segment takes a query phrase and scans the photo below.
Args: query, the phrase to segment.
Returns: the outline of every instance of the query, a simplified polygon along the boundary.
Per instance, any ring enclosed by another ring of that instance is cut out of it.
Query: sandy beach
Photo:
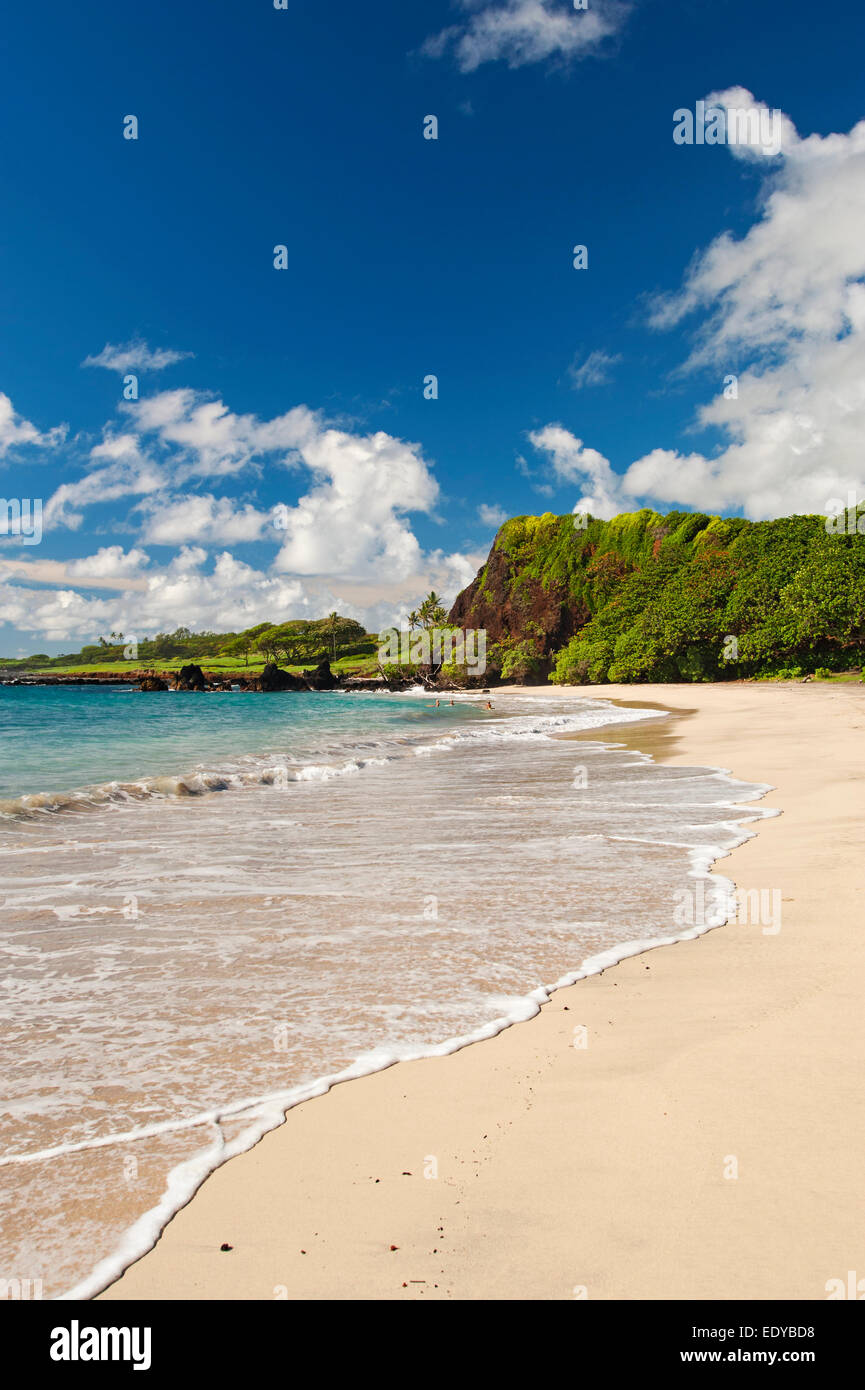
[[[288,1112],[284,1125],[212,1175],[149,1252],[101,1297],[113,1299],[826,1299],[826,1282],[865,1268],[861,1156],[865,1139],[863,994],[865,967],[860,891],[865,870],[865,686],[809,683],[521,689],[541,701],[567,694],[662,706],[672,712],[664,722],[605,728],[602,736],[682,766],[714,765],[775,788],[759,805],[782,811],[716,867],[744,890],[780,890],[784,914],[779,932],[733,922],[690,941],[646,952],[557,993],[537,1017],[448,1057],[409,1062],[341,1086]]]

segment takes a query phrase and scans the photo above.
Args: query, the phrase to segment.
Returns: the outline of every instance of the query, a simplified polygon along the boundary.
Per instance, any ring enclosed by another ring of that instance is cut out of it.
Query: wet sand
[[[211,1176],[150,1252],[102,1296],[114,1299],[683,1299],[826,1299],[826,1282],[865,1268],[862,1180],[865,952],[860,896],[865,867],[865,686],[814,683],[570,688],[571,694],[662,706],[674,712],[663,724],[607,727],[602,736],[678,765],[714,765],[775,788],[760,805],[782,810],[716,867],[744,890],[780,890],[784,913],[780,932],[732,922],[697,938],[644,953],[555,994],[537,1017],[449,1057],[407,1062],[344,1085],[289,1112],[283,1126]],[[540,701],[569,691],[526,691]]]

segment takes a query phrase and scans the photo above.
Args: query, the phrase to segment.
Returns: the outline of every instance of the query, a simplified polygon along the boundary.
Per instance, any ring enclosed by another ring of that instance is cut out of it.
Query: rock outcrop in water
[[[306,685],[313,690],[332,690],[338,688],[339,680],[332,673],[329,660],[325,657],[312,673],[306,677]]]
[[[139,690],[143,692],[166,692],[169,688],[168,683],[160,677],[155,675],[146,675],[142,679]]]
[[[175,678],[174,689],[188,691],[205,691],[207,687],[206,679],[201,667],[195,664],[183,665]]]
[[[263,692],[294,691],[308,690],[306,681],[280,668],[273,663],[268,663],[264,668],[260,676],[251,678],[248,683],[247,688],[252,691]]]

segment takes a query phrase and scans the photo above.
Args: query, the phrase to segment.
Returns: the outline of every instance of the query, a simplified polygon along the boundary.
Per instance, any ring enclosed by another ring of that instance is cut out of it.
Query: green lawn
[[[132,673],[147,670],[162,672],[173,672],[188,664],[197,664],[206,672],[231,674],[237,676],[251,676],[260,674],[266,664],[263,660],[251,661],[247,667],[235,658],[215,657],[211,658],[175,658],[149,663],[130,661],[112,661],[99,663],[59,665],[36,667],[8,667],[9,674],[55,676],[116,674],[126,672]],[[351,656],[330,663],[333,671],[358,674],[367,671],[377,675],[378,669],[375,660],[367,656]],[[295,673],[314,670],[318,663],[314,661],[301,665],[289,665],[283,668]]]

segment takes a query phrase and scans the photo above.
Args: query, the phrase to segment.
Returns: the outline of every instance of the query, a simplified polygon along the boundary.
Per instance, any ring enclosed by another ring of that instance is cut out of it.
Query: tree
[[[269,624],[263,626],[256,636],[256,647],[264,656],[268,663],[275,663],[278,657],[279,643],[277,635],[278,629],[274,626]]]
[[[447,611],[442,604],[439,597],[433,589],[421,604],[418,615],[421,625],[428,630],[436,627],[440,627],[447,623],[448,615]]]
[[[226,655],[231,657],[244,656],[244,665],[249,666],[249,653],[252,646],[252,639],[248,633],[242,633],[226,644],[223,650]]]
[[[336,661],[336,642],[341,620],[337,612],[334,611],[330,613],[325,621],[326,629],[331,637],[332,647],[332,659]]]

